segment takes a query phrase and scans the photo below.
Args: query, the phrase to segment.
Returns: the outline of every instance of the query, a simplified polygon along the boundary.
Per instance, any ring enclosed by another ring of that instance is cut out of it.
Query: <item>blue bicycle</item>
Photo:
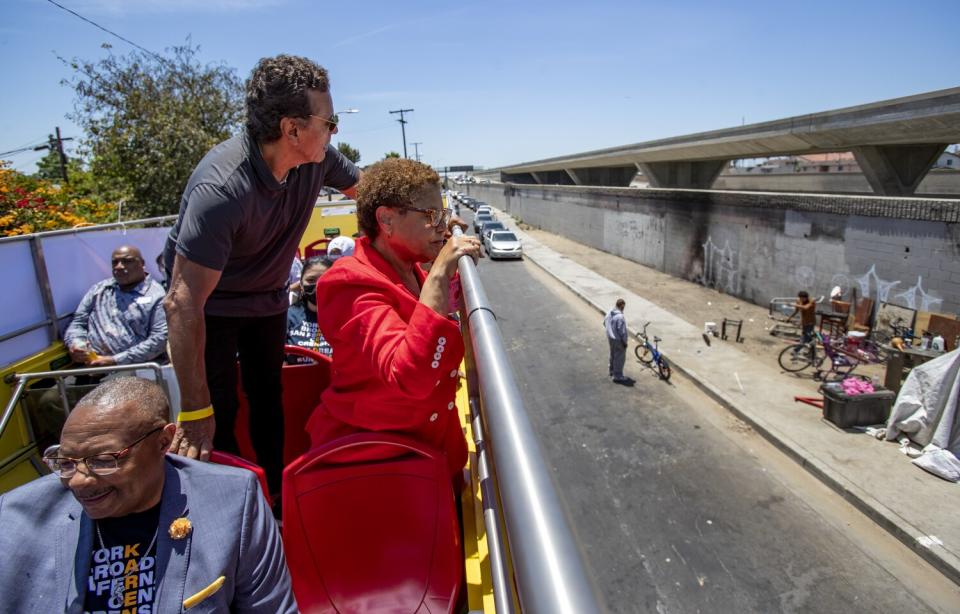
[[[660,378],[665,381],[669,381],[671,374],[671,369],[666,359],[658,349],[658,344],[661,340],[661,338],[654,336],[652,345],[647,335],[646,330],[650,323],[648,322],[643,325],[642,331],[637,333],[639,344],[635,348],[635,353],[638,359],[644,364],[651,367],[655,366]]]

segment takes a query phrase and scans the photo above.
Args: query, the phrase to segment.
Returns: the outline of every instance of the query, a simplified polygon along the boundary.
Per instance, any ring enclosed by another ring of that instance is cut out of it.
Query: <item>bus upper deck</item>
[[[304,449],[303,425],[329,379],[330,361],[318,356],[309,364],[284,367],[287,468],[284,475],[284,539],[296,595],[303,611],[326,611],[333,607],[329,590],[318,590],[339,578],[348,586],[380,594],[385,591],[398,603],[419,603],[411,585],[448,587],[451,576],[471,612],[588,612],[600,610],[522,405],[493,314],[471,260],[464,258],[459,264],[466,302],[460,321],[467,342],[466,375],[456,401],[470,450],[466,484],[462,492],[462,532],[453,541],[464,545],[453,561],[443,539],[431,541],[430,535],[449,535],[449,508],[416,507],[414,517],[432,517],[431,524],[405,525],[400,519],[411,517],[404,503],[426,499],[407,495],[422,487],[433,468],[430,452],[405,441],[373,434],[313,450]],[[105,257],[120,243],[136,243],[146,256],[159,253],[173,217],[0,240],[0,262],[17,277],[0,316],[0,359],[5,364],[0,399],[5,407],[0,432],[0,493],[48,472],[39,458],[42,452],[26,409],[37,374],[53,377],[62,387],[62,369],[71,363],[61,340],[62,328],[89,285],[110,274]],[[319,203],[300,247],[303,256],[320,249],[333,230],[349,237],[357,224],[351,201]],[[395,445],[407,451],[396,460],[331,467],[327,462],[338,446]],[[398,543],[420,542],[428,556],[460,571],[450,576],[384,556]],[[168,367],[140,365],[140,374],[161,378],[173,376]],[[434,602],[431,611],[455,606],[455,595]],[[317,471],[325,471],[326,490],[317,487]],[[377,508],[375,515],[336,512]],[[172,406],[176,407],[175,380],[171,389]],[[157,275],[156,262],[148,262],[148,270]],[[249,437],[238,428],[238,440]],[[420,574],[412,585],[410,573]],[[352,579],[341,576],[352,569]]]

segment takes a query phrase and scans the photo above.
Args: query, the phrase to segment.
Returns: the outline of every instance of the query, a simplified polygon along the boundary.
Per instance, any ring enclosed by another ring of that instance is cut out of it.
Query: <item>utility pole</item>
[[[418,146],[424,143],[420,142],[414,142],[410,143],[415,147],[415,158],[418,163],[420,160],[419,148]]]
[[[405,136],[405,124],[409,122],[407,122],[404,117],[404,113],[414,112],[414,109],[401,109],[397,110],[389,111],[390,114],[400,114],[400,119],[396,120],[401,124],[403,139],[404,158],[408,158],[407,152],[407,148]]]
[[[63,142],[73,140],[73,137],[64,138],[61,136],[60,127],[55,127],[56,137],[49,135],[48,144],[34,147],[34,151],[48,150],[57,152],[59,157],[59,163],[62,177],[65,183],[68,181],[67,163],[67,159],[63,149]]]

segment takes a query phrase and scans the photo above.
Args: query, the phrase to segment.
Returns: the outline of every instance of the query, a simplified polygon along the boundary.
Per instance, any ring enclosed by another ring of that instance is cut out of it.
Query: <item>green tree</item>
[[[63,81],[76,92],[75,110],[71,117],[86,132],[81,143],[100,191],[128,199],[127,210],[136,215],[150,216],[177,213],[183,189],[195,166],[211,147],[239,130],[243,116],[243,88],[233,69],[223,64],[201,64],[197,57],[200,48],[187,44],[168,49],[165,58],[136,50],[122,57],[112,53],[96,63],[75,59],[66,63],[75,71],[73,78]]]
[[[359,163],[361,156],[359,150],[351,146],[345,142],[340,142],[337,146],[338,151],[345,157],[355,164]]]
[[[63,180],[59,154],[55,149],[50,149],[45,156],[37,162],[37,172],[33,175],[40,179],[52,180],[58,182]],[[67,171],[69,176],[71,172],[80,165],[80,161],[74,158],[67,156]]]
[[[394,151],[390,151],[385,154],[384,159],[395,158],[399,158],[401,157],[399,153]]]

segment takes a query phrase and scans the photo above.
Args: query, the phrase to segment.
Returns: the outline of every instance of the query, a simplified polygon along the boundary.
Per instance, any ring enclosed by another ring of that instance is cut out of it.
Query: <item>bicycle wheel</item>
[[[838,382],[850,376],[859,363],[851,360],[843,356],[832,357],[826,356],[824,360],[819,364],[814,378],[826,382]]]
[[[658,369],[658,373],[660,377],[663,381],[669,381],[671,374],[671,369],[668,363],[665,359],[661,357],[657,364]]]
[[[887,351],[882,348],[884,347],[870,341],[862,341],[860,347],[860,358],[864,360],[865,362],[873,364],[884,363],[887,361],[888,357]]]
[[[800,344],[796,344],[784,348],[777,359],[782,369],[788,372],[798,372],[809,367],[814,363],[815,357],[814,351],[812,345]]]
[[[648,365],[652,362],[653,358],[652,352],[650,350],[646,345],[637,345],[635,348],[635,353],[637,358],[644,364]]]

